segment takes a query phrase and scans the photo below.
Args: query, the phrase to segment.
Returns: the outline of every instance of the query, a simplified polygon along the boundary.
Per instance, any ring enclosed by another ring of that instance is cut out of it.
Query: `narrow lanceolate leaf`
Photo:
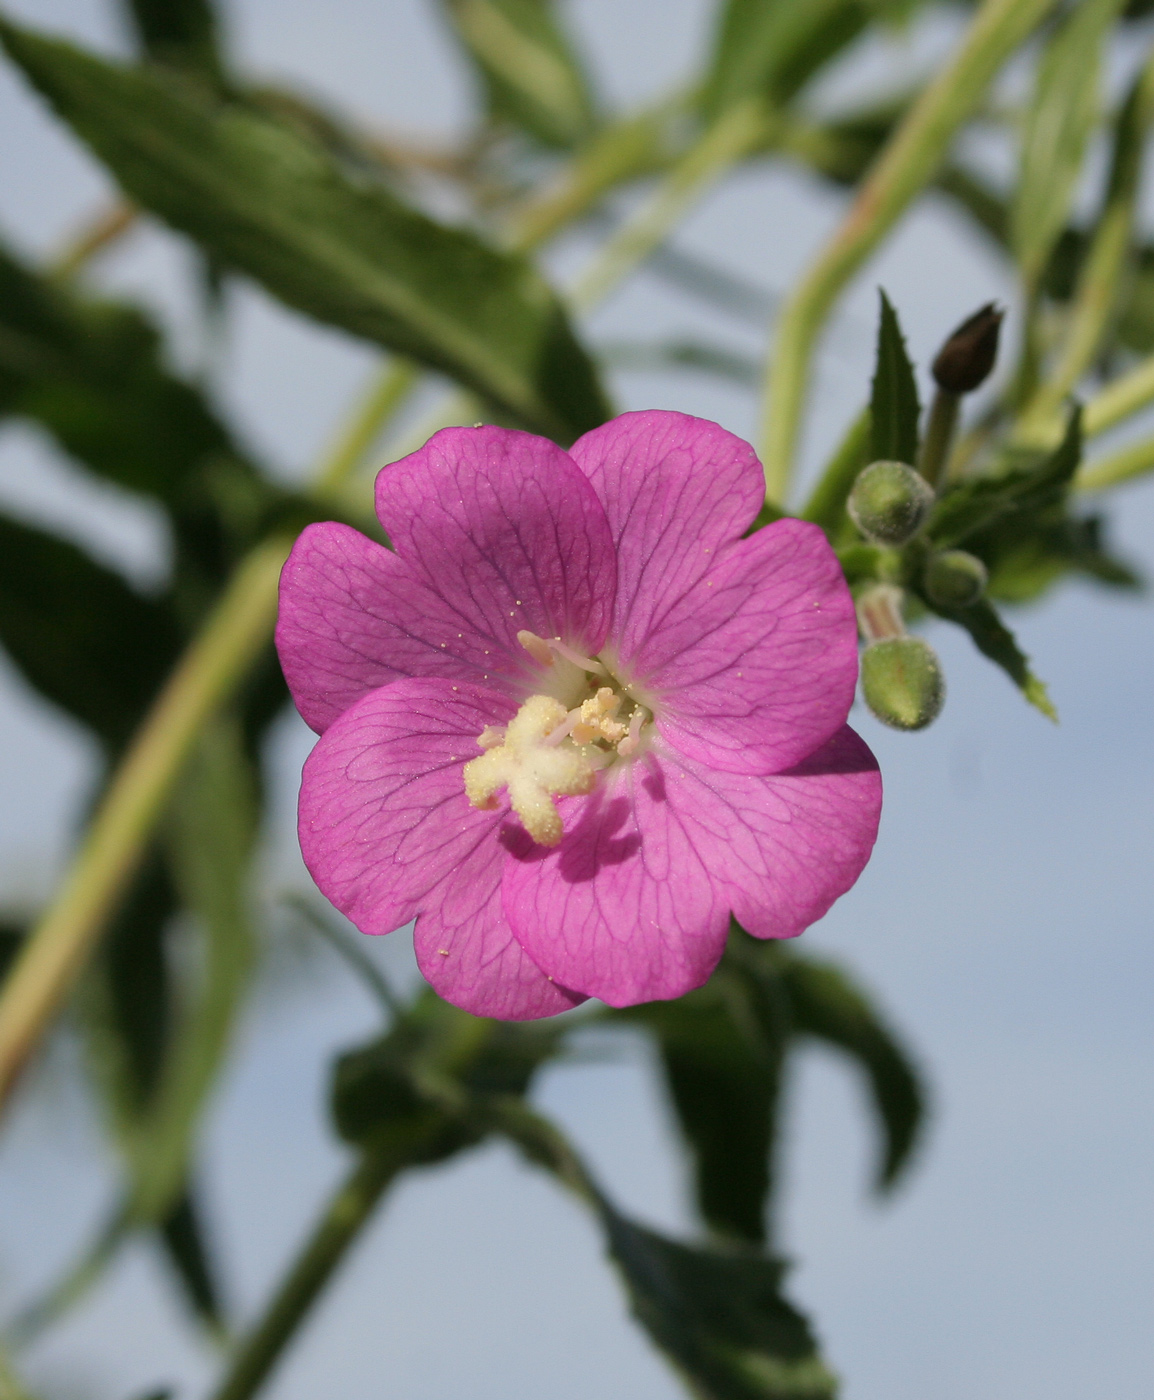
[[[984,600],[965,608],[947,608],[933,603],[923,595],[922,601],[936,614],[959,625],[967,631],[981,652],[1004,670],[1028,701],[1055,723],[1058,719],[1057,711],[1049,697],[1046,685],[1032,672],[1028,657],[1020,650],[1014,636],[1004,624],[992,605]]]
[[[1022,138],[1020,170],[1011,217],[1011,242],[1028,288],[1036,286],[1067,218],[1078,181],[1088,141],[1098,116],[1098,97],[1102,46],[1107,30],[1122,9],[1124,0],[1082,0],[1070,7],[1064,20],[1056,27],[1039,62]]]
[[[220,49],[218,20],[210,0],[123,0],[144,52],[155,61],[195,72],[212,79],[219,79],[223,68]]]
[[[730,106],[750,96],[761,95],[777,102],[788,100],[818,68],[855,38],[871,19],[868,5],[852,0],[728,0],[720,9],[714,50],[703,88],[702,104],[706,117],[715,118]]]
[[[566,442],[605,419],[608,411],[590,362],[577,343],[557,298],[526,259],[494,250],[466,231],[443,227],[405,205],[381,184],[347,170],[323,145],[281,118],[149,66],[121,66],[3,21],[0,36],[14,61],[104,162],[134,200],[195,240],[223,263],[251,276],[288,305],[329,324],[416,358],[472,388],[518,424]]]
[[[1082,455],[1081,410],[1076,407],[1070,416],[1062,443],[1053,451],[1027,466],[1013,467],[1002,473],[966,479],[949,488],[935,506],[927,526],[927,534],[937,548],[944,549],[958,545],[985,528],[1013,517],[1028,525],[1065,497]]]
[[[174,507],[187,502],[191,478],[210,463],[225,463],[256,480],[256,474],[200,393],[165,368],[158,332],[139,311],[122,303],[75,294],[38,275],[0,245],[0,416],[15,415],[32,419],[50,431],[67,451],[95,472],[127,488],[151,495]]]
[[[795,1033],[817,1039],[847,1054],[862,1071],[878,1121],[882,1145],[875,1178],[878,1191],[891,1188],[909,1162],[925,1117],[924,1097],[919,1078],[906,1050],[886,1023],[867,994],[844,971],[835,965],[795,955],[783,961],[782,977]]]
[[[871,408],[871,451],[873,460],[899,461],[912,466],[917,458],[920,407],[914,373],[897,316],[884,291],[880,291],[880,314],[877,343],[876,367],[872,385]]]
[[[570,147],[589,134],[594,124],[594,105],[589,85],[573,47],[560,23],[552,0],[442,0],[455,31],[477,67],[487,95],[489,114],[516,124],[551,146]]]
[[[180,639],[170,615],[158,604],[137,594],[125,581],[74,546],[19,522],[0,517],[0,642],[29,682],[44,696],[91,729],[114,751],[124,743],[178,654]]]

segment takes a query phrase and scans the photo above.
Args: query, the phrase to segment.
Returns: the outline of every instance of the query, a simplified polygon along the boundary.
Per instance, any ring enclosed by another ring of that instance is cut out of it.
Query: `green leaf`
[[[1011,214],[1011,242],[1028,288],[1037,285],[1067,218],[1077,186],[1088,141],[1098,116],[1098,93],[1103,40],[1122,8],[1123,0],[1079,0],[1055,28],[1037,66],[1034,88],[1022,136],[1019,176]]]
[[[939,616],[956,623],[967,631],[981,652],[1004,670],[1028,701],[1054,722],[1058,721],[1057,711],[1049,697],[1046,685],[1031,670],[1028,657],[1020,650],[1013,635],[1004,624],[991,603],[983,600],[966,608],[946,608],[932,603],[924,594],[919,594],[928,608]]]
[[[457,35],[479,70],[491,115],[515,123],[548,145],[569,148],[588,135],[594,126],[595,108],[589,83],[570,40],[559,23],[552,0],[443,0],[443,6]]]
[[[938,549],[949,548],[968,540],[973,535],[997,522],[1012,518],[1019,529],[1064,499],[1082,456],[1081,409],[1076,406],[1070,415],[1063,441],[1054,451],[1031,461],[1028,465],[1010,468],[1002,472],[965,479],[948,488],[935,505],[926,528],[927,535]]]
[[[881,1148],[874,1182],[879,1192],[892,1188],[911,1159],[925,1115],[924,1097],[918,1076],[908,1054],[867,995],[845,971],[830,963],[791,954],[783,963],[781,975],[795,1032],[821,1041],[845,1052],[863,1072],[881,1131]]]
[[[37,275],[0,246],[0,414],[29,417],[49,430],[66,450],[99,475],[176,507],[188,498],[196,475],[211,464],[257,481],[257,475],[199,392],[164,368],[157,331],[139,311],[119,303],[80,295]]]
[[[879,289],[880,309],[875,372],[873,380],[870,411],[872,460],[898,461],[914,466],[917,456],[920,409],[916,381],[896,312],[883,291]]]
[[[781,1295],[783,1263],[748,1246],[703,1247],[674,1242],[626,1218],[608,1200],[570,1144],[556,1127],[521,1103],[495,1101],[480,1109],[485,1120],[515,1143],[529,1160],[549,1171],[586,1203],[602,1225],[610,1255],[623,1278],[636,1318],[682,1374],[699,1400],[833,1400],[837,1383],[820,1358],[807,1322]]]
[[[706,118],[715,119],[733,104],[759,93],[776,102],[786,102],[821,66],[858,36],[871,18],[869,5],[853,0],[726,0],[719,13],[715,42],[702,93],[702,108]]]
[[[74,546],[29,526],[0,517],[0,641],[29,682],[44,696],[94,731],[112,751],[123,746],[179,652],[179,633],[164,607],[137,594],[127,583]]]
[[[221,1329],[224,1319],[220,1285],[204,1233],[199,1206],[188,1184],[160,1225],[160,1233],[168,1256],[176,1272],[192,1310],[211,1329]]]
[[[355,178],[323,146],[283,119],[157,70],[109,63],[79,49],[0,21],[0,40],[61,117],[100,155],[132,198],[297,310],[446,372],[524,426],[566,442],[604,420],[609,412],[591,364],[572,334],[560,302],[525,258],[493,250],[467,231],[445,228],[402,204],[389,190],[358,172]]]
[[[780,1293],[785,1266],[780,1261],[734,1247],[726,1252],[687,1245],[664,1238],[606,1207],[603,1216],[611,1256],[622,1274],[635,1315],[659,1347],[670,1357],[702,1400],[830,1400],[837,1392],[837,1381],[823,1363],[806,1320]]]
[[[847,521],[846,502],[858,475],[871,460],[872,436],[871,409],[865,408],[852,420],[836,450],[824,469],[801,513],[801,518],[820,525],[833,540],[839,537]]]
[[[144,53],[154,61],[195,72],[214,80],[220,80],[223,69],[219,40],[218,20],[210,0],[124,0]]]
[[[705,987],[673,1002],[650,1003],[610,1014],[646,1026],[657,1042],[666,1082],[680,1127],[693,1158],[696,1202],[703,1221],[717,1234],[760,1244],[766,1239],[766,1206],[771,1193],[771,1164],[788,1024],[764,1015],[745,980],[724,964]]]

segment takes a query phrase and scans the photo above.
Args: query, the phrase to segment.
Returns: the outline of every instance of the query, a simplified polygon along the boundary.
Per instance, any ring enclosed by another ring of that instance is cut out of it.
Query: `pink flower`
[[[313,524],[301,535],[283,572],[277,646],[299,712],[322,736],[304,766],[299,831],[304,858],[321,891],[365,933],[384,934],[416,918],[415,947],[422,973],[445,998],[474,1013],[518,1020],[555,1014],[592,995],[616,1006],[676,997],[706,981],[724,949],[731,913],[755,937],[793,937],[818,918],[859,876],[875,840],[882,787],[874,756],[845,722],[858,673],[854,609],[837,560],[818,527],[787,518],[744,538],[763,500],[763,475],[751,447],[714,424],[671,412],[628,413],[581,438],[568,453],[543,438],[498,428],[448,429],[377,477],[375,504],[395,554],[340,523]]]

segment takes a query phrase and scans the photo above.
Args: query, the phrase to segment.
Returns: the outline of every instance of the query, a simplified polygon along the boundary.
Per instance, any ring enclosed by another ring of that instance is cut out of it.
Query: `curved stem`
[[[817,337],[837,296],[917,194],[931,181],[957,128],[971,115],[996,72],[1049,8],[1054,0],[984,0],[962,44],[917,100],[868,174],[840,227],[783,309],[767,387],[762,450],[769,498],[780,503],[785,500],[804,407],[810,365]]]
[[[76,980],[135,871],[201,726],[233,693],[270,639],[275,619],[278,579],[293,539],[277,534],[255,547],[237,569],[204,626],[190,644],[144,720],[103,797],[60,888],[23,947],[0,992],[0,1113],[6,1104],[24,1064]],[[331,455],[326,457],[313,478],[323,495],[334,491],[361,460],[354,444],[367,444],[403,395],[397,385],[408,371],[403,363],[388,365]]]

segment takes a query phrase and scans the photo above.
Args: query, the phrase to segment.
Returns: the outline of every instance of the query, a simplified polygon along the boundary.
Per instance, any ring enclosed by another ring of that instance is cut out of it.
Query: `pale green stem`
[[[223,1383],[214,1393],[214,1400],[250,1400],[271,1372],[305,1316],[360,1231],[403,1162],[387,1149],[369,1150],[332,1197],[305,1246],[278,1289],[266,1313],[242,1343]]]
[[[269,640],[275,619],[278,577],[293,540],[277,535],[254,548],[239,566],[199,635],[192,641],[150,710],[109,784],[59,890],[24,945],[0,992],[0,1112],[6,1105],[21,1069],[78,977],[103,929],[132,877],[200,728],[231,695]],[[351,430],[314,476],[322,493],[331,493],[358,463],[350,450]],[[382,391],[387,380],[395,389],[404,365],[389,365],[369,394],[381,421],[400,396]],[[373,436],[362,404],[352,420],[363,441]]]
[[[955,435],[960,404],[960,395],[938,387],[933,398],[917,464],[918,470],[931,485],[937,487],[941,479]]]
[[[773,120],[762,101],[753,98],[732,107],[701,136],[663,181],[655,193],[629,221],[599,251],[595,261],[570,292],[568,300],[575,309],[584,312],[601,301],[666,238],[671,228],[716,180],[769,136]]]
[[[915,102],[866,177],[843,222],[782,310],[767,389],[762,441],[768,496],[779,503],[785,502],[805,403],[810,364],[819,332],[837,296],[920,191],[934,176],[958,127],[971,115],[998,70],[1050,7],[1054,0],[984,0],[960,46]]]
[[[1127,482],[1154,470],[1154,438],[1147,438],[1082,466],[1074,478],[1075,489],[1087,492],[1101,490]]]
[[[1083,430],[1086,437],[1091,437],[1102,433],[1154,401],[1154,355],[1151,355],[1126,374],[1109,384],[1087,402],[1083,416]]]
[[[1147,63],[1128,100],[1117,139],[1118,146],[1106,204],[1092,240],[1076,286],[1062,348],[1055,366],[1026,408],[1013,436],[1023,442],[1059,440],[1062,430],[1062,403],[1093,363],[1116,310],[1132,243],[1142,152],[1154,112],[1154,58]]]
[[[411,361],[399,358],[392,361],[383,373],[376,373],[362,401],[325,456],[312,488],[314,493],[322,496],[333,493],[342,488],[368,454],[387,423],[416,383],[420,373],[419,368]]]

